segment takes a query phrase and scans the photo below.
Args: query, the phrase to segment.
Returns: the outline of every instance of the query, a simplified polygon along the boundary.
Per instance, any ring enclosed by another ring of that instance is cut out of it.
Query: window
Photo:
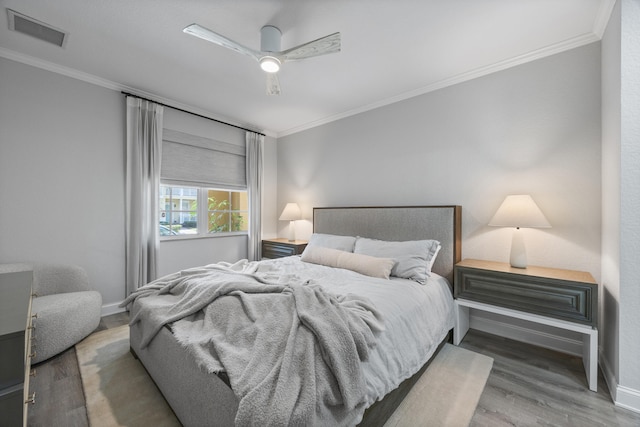
[[[208,189],[207,192],[208,214],[208,233],[214,233],[232,231],[248,231],[248,201],[247,192],[231,191]]]
[[[244,134],[232,143],[189,134],[165,128],[163,134],[159,212],[159,232],[163,239],[170,239],[178,236],[189,237],[201,237],[217,235],[244,234],[248,233],[249,219],[248,198],[246,178],[246,147]]]
[[[214,189],[210,188],[160,185],[159,216],[159,232],[161,237],[182,236],[186,235],[203,236],[223,233],[248,232],[248,196],[246,191]]]

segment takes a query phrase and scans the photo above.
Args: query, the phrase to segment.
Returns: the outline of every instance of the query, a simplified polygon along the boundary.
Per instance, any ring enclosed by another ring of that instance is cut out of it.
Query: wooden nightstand
[[[585,272],[530,266],[525,269],[515,268],[506,263],[466,259],[454,266],[454,294],[456,306],[456,325],[454,331],[454,344],[459,345],[469,328],[469,308],[475,309],[577,332],[583,334],[583,361],[590,390],[597,391],[598,343],[597,318],[598,304],[598,285],[590,273]]]
[[[285,238],[278,238],[274,239],[266,239],[262,240],[262,258],[278,258],[295,255],[298,255],[302,253],[306,247],[308,242],[300,240],[290,241]]]

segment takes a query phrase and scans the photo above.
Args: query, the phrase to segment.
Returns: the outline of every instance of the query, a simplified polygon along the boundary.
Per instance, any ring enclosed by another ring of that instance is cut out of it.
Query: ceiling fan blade
[[[341,36],[339,32],[335,33],[281,52],[280,56],[286,61],[298,60],[332,53],[339,52],[341,48]]]
[[[260,56],[259,52],[244,46],[224,36],[210,30],[197,24],[191,24],[183,29],[183,32],[208,41],[235,51],[242,54],[253,57],[254,59],[258,60]]]
[[[266,76],[267,86],[266,91],[267,95],[279,95],[281,92],[280,87],[279,80],[277,76],[277,73],[266,73],[267,77]]]

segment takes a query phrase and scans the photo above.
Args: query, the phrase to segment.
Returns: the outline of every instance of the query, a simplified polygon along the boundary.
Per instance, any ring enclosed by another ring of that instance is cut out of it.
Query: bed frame
[[[183,425],[188,426],[199,426],[204,424],[216,426],[233,426],[238,404],[237,399],[224,379],[214,374],[208,374],[200,370],[193,357],[178,344],[168,328],[163,328],[145,349],[140,349],[141,327],[137,324],[130,327],[131,351],[142,363]],[[314,232],[329,234],[357,236],[393,241],[433,239],[439,240],[442,246],[433,268],[434,272],[448,279],[453,284],[453,267],[461,258],[461,206],[446,206],[374,207],[314,208]],[[380,401],[368,408],[360,425],[373,426],[382,426],[426,368],[429,362],[423,368]]]

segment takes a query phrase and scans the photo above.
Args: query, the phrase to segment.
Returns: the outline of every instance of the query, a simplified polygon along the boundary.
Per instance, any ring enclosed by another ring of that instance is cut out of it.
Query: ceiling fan
[[[315,40],[280,52],[281,32],[276,26],[267,25],[261,28],[261,47],[259,51],[246,47],[226,37],[194,23],[184,28],[183,32],[192,35],[251,57],[257,60],[267,76],[267,95],[277,95],[281,92],[277,73],[282,65],[286,62],[304,59],[331,53],[339,52],[341,47],[341,37],[339,32]]]

